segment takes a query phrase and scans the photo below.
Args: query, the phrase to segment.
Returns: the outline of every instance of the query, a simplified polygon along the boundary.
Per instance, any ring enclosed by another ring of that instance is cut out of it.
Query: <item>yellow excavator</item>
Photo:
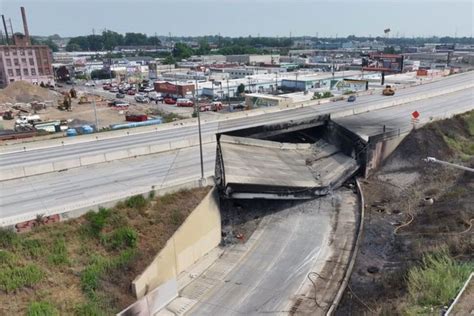
[[[91,102],[91,100],[90,102],[87,96],[81,96],[79,99],[78,105],[79,104],[90,104]]]
[[[388,96],[393,96],[395,94],[395,90],[393,89],[391,85],[386,85],[382,92],[383,95]]]

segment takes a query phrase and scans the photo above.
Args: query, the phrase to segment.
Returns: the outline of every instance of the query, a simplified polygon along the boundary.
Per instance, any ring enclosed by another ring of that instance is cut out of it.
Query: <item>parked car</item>
[[[109,103],[109,106],[116,107],[127,107],[129,106],[129,102],[122,100],[114,100]]]
[[[125,94],[121,93],[117,93],[116,96],[116,98],[123,98],[121,99],[125,98]]]
[[[135,95],[136,93],[137,92],[133,89],[129,89],[127,92],[127,95]]]
[[[73,85],[75,82],[72,80],[68,80],[67,79],[66,84],[71,85]]]
[[[348,102],[352,102],[356,101],[356,96],[352,95],[347,99]]]
[[[175,99],[169,97],[165,97],[167,98],[164,98],[164,103],[166,104],[173,105],[177,103]]]
[[[190,100],[185,98],[179,98],[181,99],[177,99],[176,104],[179,107],[191,107],[195,104]]]
[[[103,86],[103,90],[110,90],[111,88],[111,86],[107,84],[104,84]]]
[[[154,90],[154,88],[152,87],[145,87],[144,90],[144,92],[149,93],[149,92],[153,92]]]
[[[119,91],[120,90],[116,87],[111,87],[109,91],[113,93],[118,93]]]
[[[86,81],[85,86],[90,87],[95,87],[95,83],[93,82],[87,82]]]
[[[141,94],[137,94],[136,96],[135,94],[135,101],[139,103],[148,103],[149,101],[149,99],[145,96]]]

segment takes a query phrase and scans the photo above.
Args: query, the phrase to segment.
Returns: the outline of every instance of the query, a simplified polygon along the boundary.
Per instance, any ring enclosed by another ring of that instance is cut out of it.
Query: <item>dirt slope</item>
[[[384,314],[388,315],[403,314],[408,303],[406,278],[408,269],[413,266],[419,264],[424,253],[446,247],[455,259],[468,262],[474,260],[474,238],[472,226],[474,222],[474,174],[436,164],[428,164],[421,159],[429,156],[467,166],[474,167],[474,111],[469,114],[434,123],[411,133],[373,176],[363,181],[363,188],[366,199],[366,215],[363,239],[350,282],[350,288],[346,292],[338,310],[338,315]]]

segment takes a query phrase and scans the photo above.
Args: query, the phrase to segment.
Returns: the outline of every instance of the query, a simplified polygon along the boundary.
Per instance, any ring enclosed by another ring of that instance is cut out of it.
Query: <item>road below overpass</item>
[[[324,315],[331,305],[338,290],[353,249],[359,204],[355,193],[347,189],[340,189],[327,196],[304,202],[294,202],[282,201],[264,205],[266,214],[255,231],[245,242],[223,247],[224,251],[206,270],[199,272],[191,270],[180,275],[185,279],[189,273],[199,274],[192,281],[180,289],[179,296],[158,313],[157,316],[182,315],[260,315],[264,314],[279,315],[297,314],[306,315]],[[253,204],[249,209],[242,205],[243,212],[253,212],[260,207]],[[311,272],[321,277],[307,279]]]
[[[170,145],[166,148],[173,148],[173,143],[193,138],[195,142],[197,138],[197,130],[195,122],[191,120],[184,123],[165,124],[154,131],[142,132],[131,131],[129,135],[124,135],[123,131],[116,134],[124,136],[95,140],[94,138],[81,136],[74,139],[56,140],[23,144],[18,144],[0,147],[0,172],[5,174],[15,168],[25,168],[39,166],[35,169],[39,169],[23,175],[42,173],[41,169],[53,171],[43,166],[48,163],[54,164],[94,156],[111,154],[105,158],[97,160],[101,162],[124,158],[123,151],[136,151],[132,156],[148,154],[154,150],[142,151],[138,150],[146,146],[157,146]],[[451,89],[474,84],[474,73],[465,73],[422,85],[399,90],[394,97],[388,97],[378,94],[360,96],[356,102],[350,103],[345,101],[331,102],[318,105],[312,105],[294,109],[282,110],[268,109],[267,113],[258,110],[254,112],[238,113],[222,116],[218,116],[208,121],[203,121],[202,128],[204,139],[208,142],[213,142],[214,134],[240,129],[283,122],[290,120],[294,121],[312,116],[316,117],[338,112],[347,115],[359,111],[366,111],[383,103],[391,103],[404,102],[409,99],[420,98],[433,93],[442,93]],[[189,146],[189,144],[182,143],[180,148]],[[103,137],[100,133],[94,137]],[[64,167],[59,167],[60,171]],[[18,177],[14,175],[10,178]]]

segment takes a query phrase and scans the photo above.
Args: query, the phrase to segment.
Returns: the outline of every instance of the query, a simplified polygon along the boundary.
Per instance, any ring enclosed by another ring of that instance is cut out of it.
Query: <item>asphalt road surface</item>
[[[305,118],[312,115],[317,116],[369,105],[376,104],[382,101],[402,99],[409,96],[422,95],[435,90],[445,89],[467,83],[472,83],[474,79],[474,72],[451,77],[423,85],[399,90],[394,97],[382,96],[378,91],[375,95],[360,96],[355,103],[340,101],[271,113],[216,122],[202,122],[202,135],[213,135],[218,132],[224,132],[239,129],[258,126],[264,124],[275,123]],[[175,140],[197,135],[197,128],[193,126],[184,126],[165,131],[145,133],[83,143],[32,150],[0,154],[0,169],[9,167],[33,165],[39,162],[55,162],[75,158],[118,150],[136,148],[144,145],[168,143]]]
[[[368,137],[383,133],[384,125],[387,132],[400,130],[401,133],[408,131],[413,128],[412,113],[418,111],[419,115],[416,126],[421,126],[429,122],[433,119],[438,119],[469,111],[474,109],[474,90],[468,89],[462,91],[404,105],[395,107],[388,109],[368,112],[356,115],[333,119],[337,124],[341,125],[357,134],[363,139],[368,140]]]
[[[22,215],[29,219],[35,218],[37,214],[56,214],[119,199],[124,197],[147,192],[156,189],[163,188],[192,181],[200,178],[199,147],[193,147],[154,155],[144,156],[133,159],[126,159],[53,173],[0,182],[0,226],[8,225],[9,217]],[[215,143],[203,146],[205,176],[211,176],[214,172],[216,148]]]

